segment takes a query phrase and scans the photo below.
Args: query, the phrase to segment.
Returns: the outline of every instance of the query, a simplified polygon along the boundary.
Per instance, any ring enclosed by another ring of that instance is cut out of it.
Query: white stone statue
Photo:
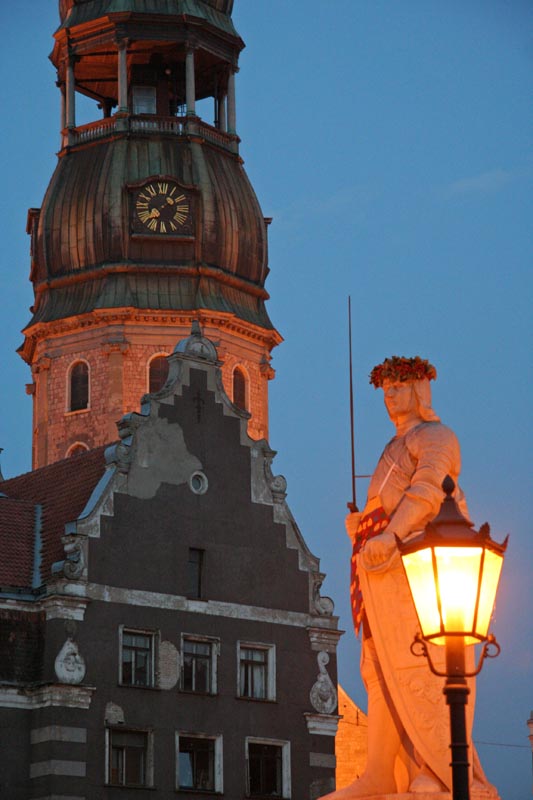
[[[451,788],[449,711],[443,693],[444,680],[431,673],[426,659],[413,656],[409,647],[419,626],[396,543],[396,536],[403,540],[421,531],[438,512],[444,497],[442,481],[449,474],[456,484],[460,469],[460,448],[454,433],[441,423],[431,406],[430,380],[436,377],[436,369],[423,359],[394,356],[373,369],[370,378],[375,387],[383,388],[385,405],[396,430],[394,438],[386,445],[370,482],[367,503],[362,513],[349,514],[346,521],[347,530],[354,544],[352,563],[352,607],[356,632],[363,634],[361,672],[368,694],[368,761],[364,774],[349,786],[327,796],[328,800],[349,800],[353,798],[411,794],[421,800],[423,795],[447,797]],[[470,748],[472,798],[497,798],[497,791],[487,782],[472,744]],[[475,696],[474,680],[469,679],[471,692],[467,708],[468,724],[471,731]],[[454,496],[463,514],[469,518],[462,491],[456,488]],[[444,648],[431,645],[432,658],[443,664]]]

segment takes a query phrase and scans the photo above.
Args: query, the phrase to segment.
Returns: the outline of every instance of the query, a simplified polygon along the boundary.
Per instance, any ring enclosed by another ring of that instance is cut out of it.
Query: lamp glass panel
[[[495,553],[487,549],[485,555],[483,572],[476,628],[477,633],[483,638],[487,636],[490,621],[495,601],[496,592],[503,563],[503,555]]]
[[[444,628],[445,633],[465,633],[473,631],[480,573],[480,565],[482,554],[482,547],[435,547],[435,554],[437,565],[437,575]]]
[[[422,634],[426,637],[433,636],[439,633],[441,629],[441,625],[436,593],[431,548],[426,548],[419,551],[403,555],[402,558],[417,613],[422,630]]]

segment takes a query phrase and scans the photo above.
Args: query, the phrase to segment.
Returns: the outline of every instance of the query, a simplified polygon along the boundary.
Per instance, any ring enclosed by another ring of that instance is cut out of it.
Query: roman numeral
[[[158,190],[160,194],[164,194],[166,195],[168,191],[168,183],[164,182],[166,183],[158,183]]]

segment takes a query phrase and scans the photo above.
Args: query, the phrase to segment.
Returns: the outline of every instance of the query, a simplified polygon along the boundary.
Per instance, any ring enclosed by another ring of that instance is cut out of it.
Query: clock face
[[[185,233],[184,228],[190,220],[190,202],[178,185],[167,181],[153,181],[142,188],[137,194],[135,200],[135,212],[137,219],[143,227],[154,233],[165,234],[174,234]]]

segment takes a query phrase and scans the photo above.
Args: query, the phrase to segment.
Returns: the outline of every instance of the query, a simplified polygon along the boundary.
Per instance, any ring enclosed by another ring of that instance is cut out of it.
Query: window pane
[[[187,597],[200,599],[202,592],[203,550],[192,548],[190,548],[187,566]]]
[[[122,683],[126,685],[143,686],[153,686],[153,636],[124,630],[122,638]]]
[[[181,752],[180,749],[179,757],[179,784],[180,788],[194,788],[193,775],[193,754],[188,752]],[[181,749],[181,740],[180,738],[180,747]]]
[[[212,644],[205,642],[200,642],[189,639],[183,639],[183,657],[182,688],[186,691],[192,691],[200,693],[207,693],[212,690],[211,683],[211,668]]]
[[[180,788],[188,788],[210,790],[214,790],[214,740],[209,739],[179,736],[179,782]]]
[[[110,783],[115,784],[122,784],[124,779],[123,772],[123,752],[122,748],[112,747],[111,754]]]
[[[282,747],[275,745],[254,744],[250,743],[248,747],[249,759],[249,771],[250,795],[262,795],[281,796],[282,790]]]
[[[144,770],[145,752],[143,744],[143,748],[135,747],[125,747],[125,755],[126,767],[125,774],[126,784],[131,785],[144,785],[145,781]]]
[[[116,785],[146,785],[146,771],[147,733],[134,731],[111,730],[110,735],[110,783]]]
[[[240,690],[241,696],[257,699],[267,699],[267,679],[268,651],[262,648],[250,648],[242,647],[240,654]]]

